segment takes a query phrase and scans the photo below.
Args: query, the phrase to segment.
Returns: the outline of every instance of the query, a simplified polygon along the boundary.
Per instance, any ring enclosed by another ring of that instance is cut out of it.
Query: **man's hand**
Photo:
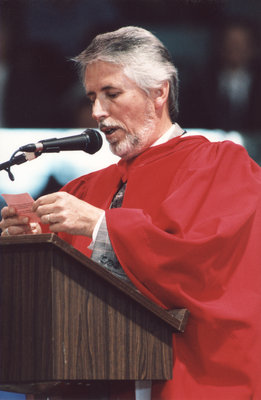
[[[29,218],[22,216],[18,216],[16,210],[12,207],[4,207],[1,212],[2,216],[2,220],[0,223],[0,228],[2,231],[1,236],[19,235],[28,234],[37,234],[41,233],[41,226],[37,223],[30,223]]]
[[[103,210],[93,206],[65,192],[57,192],[38,198],[34,203],[33,210],[40,218],[42,223],[50,225],[50,230],[53,232],[66,232],[70,234],[87,236],[91,237],[95,226],[98,220],[103,213]]]

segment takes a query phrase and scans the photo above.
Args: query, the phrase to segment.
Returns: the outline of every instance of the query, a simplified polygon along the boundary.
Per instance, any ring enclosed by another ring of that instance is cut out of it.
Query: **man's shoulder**
[[[209,167],[223,163],[226,159],[226,163],[230,161],[237,164],[251,162],[253,161],[249,155],[246,149],[240,144],[230,140],[217,140],[201,135],[188,134],[186,138],[184,138],[179,145],[180,147],[184,146],[186,153],[186,157],[184,157],[184,164],[188,166],[188,164],[194,168]]]

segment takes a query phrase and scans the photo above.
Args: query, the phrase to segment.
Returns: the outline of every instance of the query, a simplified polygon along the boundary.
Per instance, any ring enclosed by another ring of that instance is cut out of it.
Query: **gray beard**
[[[129,159],[136,156],[146,149],[150,145],[148,145],[151,132],[154,128],[154,120],[149,114],[148,117],[144,126],[144,127],[137,132],[133,134],[126,132],[124,139],[114,143],[110,143],[110,148],[113,154],[125,159]]]

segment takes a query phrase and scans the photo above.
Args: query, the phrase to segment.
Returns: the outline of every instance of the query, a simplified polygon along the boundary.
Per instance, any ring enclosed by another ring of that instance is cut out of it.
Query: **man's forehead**
[[[123,67],[120,65],[106,62],[102,61],[96,61],[91,63],[86,67],[85,72],[85,81],[97,80],[101,80],[107,78],[113,77],[114,75],[123,73]]]
[[[96,75],[97,73],[101,79],[104,75],[109,76],[111,75],[124,73],[124,67],[121,65],[98,60],[98,61],[93,62],[88,65],[87,66],[85,70],[85,77],[87,78],[88,76],[92,77]]]
[[[124,68],[122,65],[110,63],[102,61],[97,61],[90,64],[86,67],[85,74],[85,88],[87,92],[92,92],[103,91],[114,88],[117,88],[121,86],[129,86],[131,82],[124,72]]]

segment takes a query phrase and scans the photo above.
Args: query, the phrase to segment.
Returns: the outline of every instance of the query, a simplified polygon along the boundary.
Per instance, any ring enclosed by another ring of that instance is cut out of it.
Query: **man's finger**
[[[11,217],[16,215],[16,211],[14,207],[10,207],[6,206],[2,208],[1,213],[3,219]]]

